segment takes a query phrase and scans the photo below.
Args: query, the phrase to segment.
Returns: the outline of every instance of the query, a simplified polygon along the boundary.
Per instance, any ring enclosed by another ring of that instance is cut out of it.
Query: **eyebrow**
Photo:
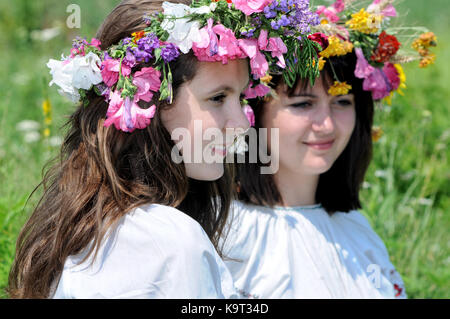
[[[234,92],[234,89],[231,87],[227,85],[222,85],[209,91],[205,94],[212,94],[217,92],[222,91]],[[250,82],[250,78],[249,80],[244,87],[244,89],[247,88]]]
[[[313,94],[307,93],[302,93],[298,94],[294,94],[289,97],[306,97],[317,98],[317,96]]]

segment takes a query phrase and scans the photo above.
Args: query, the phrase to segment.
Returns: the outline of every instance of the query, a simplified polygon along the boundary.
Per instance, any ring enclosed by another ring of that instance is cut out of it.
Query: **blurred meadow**
[[[405,25],[425,26],[437,35],[438,47],[432,49],[437,56],[435,64],[419,70],[417,60],[404,67],[407,78],[405,96],[395,95],[391,106],[377,109],[375,124],[383,130],[383,135],[374,145],[374,157],[366,177],[362,192],[363,213],[387,246],[392,262],[403,277],[409,298],[450,298],[450,166],[449,162],[450,120],[449,110],[450,86],[450,7],[447,0],[404,0],[396,6]],[[57,154],[64,134],[61,128],[74,107],[69,101],[58,95],[56,87],[48,87],[50,76],[46,63],[50,58],[59,59],[62,53],[69,55],[72,39],[79,35],[90,40],[103,20],[119,0],[90,1],[86,0],[47,0],[41,1],[18,0],[0,2],[0,46],[3,66],[0,73],[0,298],[8,298],[3,290],[7,284],[9,269],[13,259],[17,235],[42,193],[41,188],[28,200],[30,194],[41,180],[45,164]],[[65,22],[72,12],[65,12],[70,3],[77,3],[81,10],[81,28],[69,28]],[[324,2],[316,0],[314,4]]]

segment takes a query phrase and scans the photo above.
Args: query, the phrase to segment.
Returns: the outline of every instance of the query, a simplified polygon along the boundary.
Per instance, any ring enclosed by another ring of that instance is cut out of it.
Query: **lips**
[[[334,142],[334,139],[330,140],[319,141],[309,142],[304,142],[304,144],[305,144],[312,148],[320,150],[330,149]]]
[[[213,152],[221,155],[224,156],[227,154],[227,147],[223,145],[216,145],[212,147]]]

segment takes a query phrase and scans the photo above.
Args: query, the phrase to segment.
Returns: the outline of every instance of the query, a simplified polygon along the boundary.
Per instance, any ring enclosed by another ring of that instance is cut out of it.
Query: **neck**
[[[283,206],[303,206],[316,204],[315,197],[319,179],[319,175],[306,175],[301,173],[283,170],[280,168],[278,172],[274,175],[275,183],[280,193],[283,202]]]

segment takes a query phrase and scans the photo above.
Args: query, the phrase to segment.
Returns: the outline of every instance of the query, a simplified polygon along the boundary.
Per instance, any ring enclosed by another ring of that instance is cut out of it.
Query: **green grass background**
[[[436,64],[426,69],[419,69],[415,62],[405,67],[407,79],[405,96],[396,96],[391,107],[384,110],[377,110],[376,123],[382,127],[385,135],[375,144],[373,161],[366,176],[366,183],[362,191],[363,213],[386,244],[392,261],[404,279],[409,298],[448,298],[450,294],[450,213],[450,167],[449,163],[450,119],[449,112],[450,58],[450,27],[449,23],[450,7],[447,0],[406,0],[397,5],[405,25],[426,26],[437,34],[439,46],[433,50],[437,55]],[[14,255],[16,238],[24,222],[41,195],[41,190],[34,194],[25,206],[28,197],[41,179],[44,164],[58,152],[58,146],[51,146],[48,139],[42,138],[34,143],[25,143],[24,134],[16,129],[16,124],[25,119],[33,120],[43,124],[42,103],[47,89],[53,108],[52,113],[51,136],[64,136],[60,128],[73,108],[71,103],[59,96],[55,88],[46,88],[50,78],[46,64],[49,58],[58,59],[63,51],[67,56],[71,46],[71,40],[77,35],[85,36],[90,39],[107,14],[120,1],[112,0],[97,1],[81,0],[50,0],[40,1],[19,0],[0,2],[0,42],[1,56],[0,81],[0,298],[7,298],[2,289],[6,286],[10,266]],[[66,7],[73,2],[81,7],[81,29],[69,29],[66,25]],[[47,42],[32,40],[31,31],[60,26],[62,33]]]

